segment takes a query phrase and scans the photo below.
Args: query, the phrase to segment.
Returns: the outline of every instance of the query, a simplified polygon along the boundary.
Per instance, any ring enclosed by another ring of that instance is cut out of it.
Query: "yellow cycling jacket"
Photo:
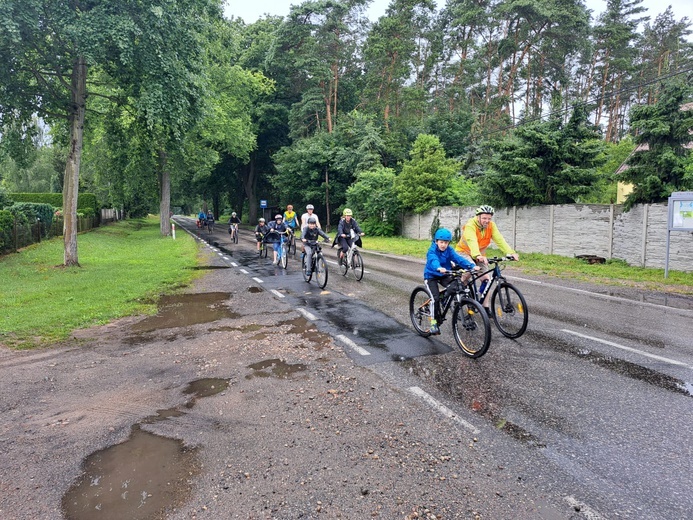
[[[471,217],[463,227],[462,236],[455,249],[458,253],[467,255],[474,259],[478,256],[484,254],[487,248],[492,240],[501,251],[503,255],[510,255],[516,253],[505,240],[493,221],[490,222],[486,229],[482,229],[476,217]]]

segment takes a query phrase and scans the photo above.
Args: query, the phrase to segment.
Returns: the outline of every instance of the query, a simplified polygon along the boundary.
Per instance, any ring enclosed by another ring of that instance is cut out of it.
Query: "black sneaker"
[[[492,313],[490,308],[488,307],[484,307],[484,308],[486,312],[488,317],[492,317]]]

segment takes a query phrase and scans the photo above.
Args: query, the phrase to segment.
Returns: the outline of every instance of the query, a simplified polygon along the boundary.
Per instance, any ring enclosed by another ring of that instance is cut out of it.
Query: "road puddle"
[[[296,373],[307,370],[307,366],[303,364],[289,364],[281,359],[267,359],[247,366],[254,371],[252,372],[254,373],[246,375],[246,379],[251,379],[254,377],[273,377],[285,379]]]
[[[191,479],[197,475],[199,466],[196,449],[185,447],[182,441],[157,435],[141,429],[141,424],[150,424],[186,415],[177,408],[158,410],[156,414],[145,418],[139,423],[132,426],[131,433],[127,441],[90,454],[83,463],[83,473],[63,496],[62,509],[65,518],[69,520],[141,520],[166,517],[168,512],[185,503],[191,493]],[[184,394],[194,397],[184,405],[192,409],[197,399],[214,395],[226,390],[229,384],[228,380],[217,378],[206,378],[190,382],[183,390]]]
[[[228,380],[220,378],[206,378],[190,382],[183,391],[184,395],[193,394],[194,398],[201,398],[211,396],[220,393],[228,388],[229,384]]]
[[[262,289],[260,287],[252,286],[248,288],[248,292],[251,293],[261,293],[262,291]]]
[[[186,501],[191,492],[190,480],[197,472],[196,450],[185,447],[181,441],[160,436],[141,430],[139,425],[134,425],[129,440],[94,453],[87,457],[83,465],[84,473],[63,497],[62,506],[64,517],[69,520],[119,520],[124,519],[137,520],[164,517],[166,512]]]
[[[158,302],[158,311],[156,315],[148,317],[131,327],[134,332],[149,332],[160,329],[189,326],[203,323],[207,323],[227,318],[236,318],[240,315],[231,311],[224,302],[231,296],[227,293],[217,292],[213,293],[205,293],[170,295],[162,296]]]

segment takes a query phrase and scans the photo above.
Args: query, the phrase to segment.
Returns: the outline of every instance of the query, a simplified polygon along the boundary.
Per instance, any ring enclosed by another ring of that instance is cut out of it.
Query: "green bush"
[[[0,210],[0,253],[12,249],[12,241],[14,225],[14,216],[10,211],[4,210]]]
[[[27,202],[49,204],[54,207],[62,207],[63,203],[63,197],[61,193],[9,193],[10,199],[16,203]],[[99,208],[97,202],[96,195],[89,193],[81,193],[78,195],[77,208],[78,212],[83,212],[90,209],[93,213],[90,216],[95,216],[98,212]]]

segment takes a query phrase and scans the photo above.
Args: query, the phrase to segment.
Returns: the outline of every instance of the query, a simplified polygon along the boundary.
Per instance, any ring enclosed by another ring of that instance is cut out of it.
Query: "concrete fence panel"
[[[625,260],[630,265],[655,268],[665,268],[668,208],[665,204],[636,205],[628,212],[624,212],[621,205],[578,204],[564,205],[502,208],[497,209],[494,219],[507,241],[519,252],[553,254],[571,257],[586,254]],[[439,207],[421,215],[406,215],[403,219],[403,236],[423,240],[430,240],[430,232],[433,221],[437,216],[441,226],[451,229],[461,228],[474,213],[474,207]],[[671,232],[669,269],[693,272],[693,232]]]

